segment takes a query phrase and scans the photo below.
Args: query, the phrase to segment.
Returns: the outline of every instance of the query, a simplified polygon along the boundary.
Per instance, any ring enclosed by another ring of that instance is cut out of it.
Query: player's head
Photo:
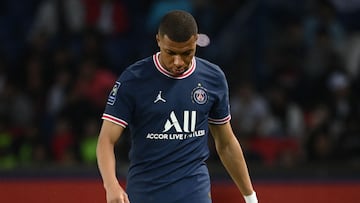
[[[185,11],[179,10],[173,10],[175,11],[171,11],[164,16],[160,22],[159,28],[158,30],[158,34],[163,37],[164,35],[168,36],[169,39],[176,42],[184,42],[188,40],[193,36],[197,35],[198,33],[198,29],[196,21],[193,16],[189,13]]]
[[[158,33],[156,37],[158,45],[160,49],[160,62],[162,66],[166,69],[172,74],[177,76],[182,74],[188,69],[195,54],[196,50],[196,44],[198,36],[198,29],[197,24],[193,16],[189,12],[179,10],[175,10],[171,11],[164,16],[160,22]]]

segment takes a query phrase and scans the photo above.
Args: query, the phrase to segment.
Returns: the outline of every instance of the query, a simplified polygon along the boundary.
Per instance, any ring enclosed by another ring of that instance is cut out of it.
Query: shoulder
[[[196,57],[196,65],[199,70],[205,74],[209,75],[208,76],[208,77],[215,78],[221,78],[225,79],[225,75],[223,71],[218,65],[207,60],[199,57]]]
[[[196,58],[197,65],[200,65],[209,67],[214,69],[218,69],[221,70],[219,66],[218,65],[203,58],[198,57],[194,57]]]
[[[223,71],[222,70],[218,65],[207,60],[202,58],[196,57],[196,60],[197,66],[206,68],[207,71],[213,72],[221,74],[223,74]]]
[[[152,58],[153,57],[146,57],[148,58],[141,59],[130,65],[122,72],[119,78],[119,80],[124,81],[128,81],[132,80],[141,79],[148,76],[154,68],[150,68],[154,66],[154,64]]]

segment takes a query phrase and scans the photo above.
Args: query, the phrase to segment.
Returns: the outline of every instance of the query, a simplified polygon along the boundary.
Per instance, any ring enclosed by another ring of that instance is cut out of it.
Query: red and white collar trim
[[[157,53],[153,55],[153,59],[155,66],[159,72],[160,72],[168,77],[175,79],[182,79],[187,77],[191,75],[195,70],[196,66],[196,61],[194,56],[191,63],[191,67],[187,70],[180,76],[175,76],[173,75],[167,70],[163,67],[162,66],[159,60],[159,58],[160,52],[157,52]]]

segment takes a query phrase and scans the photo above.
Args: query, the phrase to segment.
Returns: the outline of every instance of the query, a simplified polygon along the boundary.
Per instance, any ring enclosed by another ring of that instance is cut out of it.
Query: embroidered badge
[[[113,87],[109,95],[108,99],[107,104],[111,105],[115,105],[114,104],[116,100],[116,96],[119,88],[121,84],[120,82],[116,82]]]
[[[203,88],[199,82],[198,87],[194,88],[192,92],[192,100],[198,104],[200,104],[201,105],[206,103],[208,99],[207,91],[204,87]]]

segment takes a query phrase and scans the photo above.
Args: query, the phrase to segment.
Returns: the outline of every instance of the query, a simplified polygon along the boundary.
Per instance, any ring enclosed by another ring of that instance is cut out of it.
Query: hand
[[[106,189],[106,195],[107,203],[130,203],[128,196],[122,187],[118,184],[114,185],[113,185],[107,188]]]

